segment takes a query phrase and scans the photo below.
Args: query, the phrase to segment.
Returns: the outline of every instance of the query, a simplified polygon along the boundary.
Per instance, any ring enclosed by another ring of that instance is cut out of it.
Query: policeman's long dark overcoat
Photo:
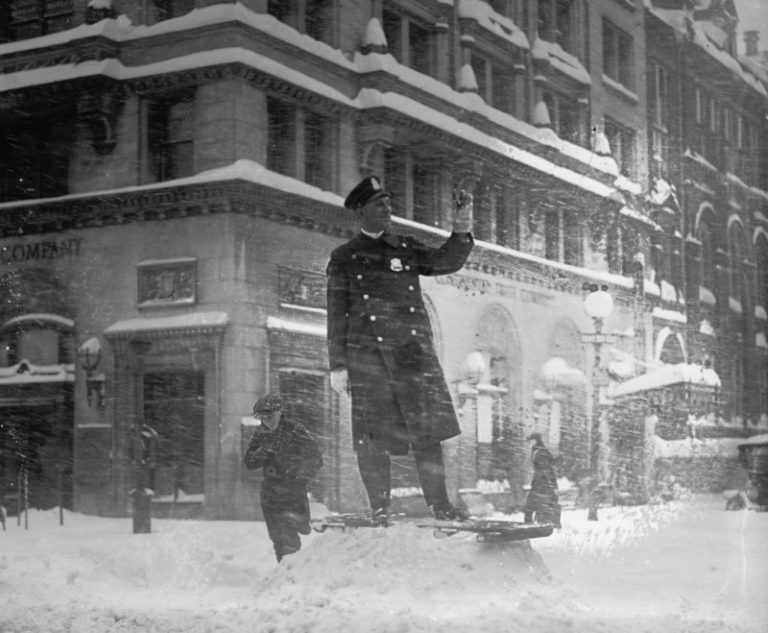
[[[352,432],[355,451],[374,448],[386,450],[396,455],[408,453],[409,444],[418,449],[457,435],[460,430],[449,392],[434,347],[431,327],[421,294],[419,277],[454,273],[463,266],[473,246],[472,236],[467,233],[453,233],[440,248],[430,247],[409,236],[400,236],[387,233],[377,240],[362,233],[332,252],[328,266],[328,337],[330,369],[347,368],[349,375],[352,400]]]

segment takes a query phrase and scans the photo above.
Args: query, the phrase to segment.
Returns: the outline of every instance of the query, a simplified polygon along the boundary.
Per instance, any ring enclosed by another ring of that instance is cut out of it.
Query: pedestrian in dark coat
[[[557,479],[554,467],[554,460],[551,453],[544,444],[540,433],[532,433],[527,439],[532,442],[532,449],[531,456],[534,472],[530,490],[527,497],[524,509],[524,522],[529,523],[533,522],[542,523],[553,523],[555,527],[560,528],[560,509],[557,491]]]
[[[352,436],[362,480],[367,491],[374,516],[386,521],[390,503],[390,455],[405,455],[412,449],[426,503],[438,518],[466,518],[466,513],[452,505],[447,497],[441,442],[461,433],[446,382],[435,351],[431,327],[421,294],[419,277],[451,274],[462,268],[473,246],[471,233],[472,211],[471,196],[462,192],[453,233],[440,247],[427,246],[415,238],[390,232],[391,210],[389,195],[375,176],[363,180],[347,197],[344,206],[357,214],[361,229],[358,235],[332,252],[328,266],[328,340],[332,387],[340,393],[350,393],[352,400]]]
[[[247,469],[252,470],[262,468],[264,477],[260,491],[261,506],[269,536],[273,543],[277,560],[300,549],[301,543],[299,534],[310,534],[310,512],[307,487],[322,465],[322,456],[316,438],[300,422],[285,414],[287,408],[284,398],[269,393],[254,405],[253,414],[262,422],[256,428],[245,455],[244,462]]]

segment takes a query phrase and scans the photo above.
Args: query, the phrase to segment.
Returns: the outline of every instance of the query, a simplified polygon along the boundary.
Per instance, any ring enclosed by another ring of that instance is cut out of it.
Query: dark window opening
[[[437,189],[437,177],[433,170],[418,163],[414,162],[412,173],[413,173],[413,219],[418,222],[433,226],[437,224],[437,219],[435,213],[435,204]]]
[[[555,261],[560,261],[560,216],[559,211],[549,210],[545,214],[545,257],[550,260]]]
[[[0,10],[0,41],[7,40],[22,40],[58,32],[72,28],[74,24],[74,0],[11,0],[2,3]]]
[[[584,225],[577,213],[571,212],[565,212],[563,216],[563,233],[564,263],[577,266],[583,266],[584,252]]]
[[[305,182],[320,188],[328,190],[332,189],[334,166],[334,162],[331,158],[331,148],[335,147],[334,130],[332,122],[324,116],[308,112],[305,118]]]
[[[630,90],[634,89],[633,64],[633,38],[604,18],[603,23],[603,72],[607,76]]]
[[[382,16],[382,24],[389,51],[398,62],[424,74],[432,74],[434,67],[433,53],[434,49],[434,33],[429,26],[417,20],[398,11],[390,9],[384,9]]]
[[[615,122],[606,117],[605,124],[605,133],[610,145],[613,157],[616,161],[621,173],[626,176],[631,177],[635,175],[635,133],[630,129]]]
[[[292,105],[274,98],[269,97],[267,101],[268,134],[267,151],[267,166],[269,170],[285,175],[295,176],[296,172],[295,158],[296,144],[296,108]]]
[[[169,98],[153,100],[149,108],[149,139],[150,151],[153,160],[154,174],[158,181],[170,180],[194,174],[193,151],[194,125],[194,91],[186,91]]]
[[[195,0],[155,0],[155,4],[158,9],[158,20],[165,20],[178,17],[185,15],[195,9]]]
[[[72,132],[73,126],[62,120],[38,119],[14,123],[0,132],[0,200],[5,201],[65,195],[68,191],[70,147],[73,139]]]

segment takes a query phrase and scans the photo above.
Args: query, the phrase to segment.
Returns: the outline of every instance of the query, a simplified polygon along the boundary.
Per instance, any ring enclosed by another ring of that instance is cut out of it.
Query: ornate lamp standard
[[[601,445],[600,420],[600,389],[605,383],[605,378],[601,366],[601,348],[603,344],[615,342],[615,335],[605,334],[602,331],[605,319],[612,313],[614,305],[613,298],[607,291],[607,286],[598,287],[594,284],[585,284],[584,289],[591,292],[584,298],[584,308],[593,321],[595,333],[582,335],[582,341],[586,344],[592,344],[594,351],[592,370],[592,406],[589,448],[589,467],[591,474],[591,487],[589,503],[588,520],[598,521],[597,509],[601,499],[600,449]]]

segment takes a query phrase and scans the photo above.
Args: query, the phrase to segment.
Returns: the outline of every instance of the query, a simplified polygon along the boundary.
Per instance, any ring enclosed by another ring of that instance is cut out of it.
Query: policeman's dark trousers
[[[425,500],[427,505],[442,507],[449,503],[445,480],[445,473],[441,443],[439,442],[423,449],[412,451],[416,464],[420,482]],[[358,465],[362,480],[367,492],[372,509],[388,508],[390,504],[391,476],[391,460],[389,454],[380,452],[359,451],[357,455]]]

